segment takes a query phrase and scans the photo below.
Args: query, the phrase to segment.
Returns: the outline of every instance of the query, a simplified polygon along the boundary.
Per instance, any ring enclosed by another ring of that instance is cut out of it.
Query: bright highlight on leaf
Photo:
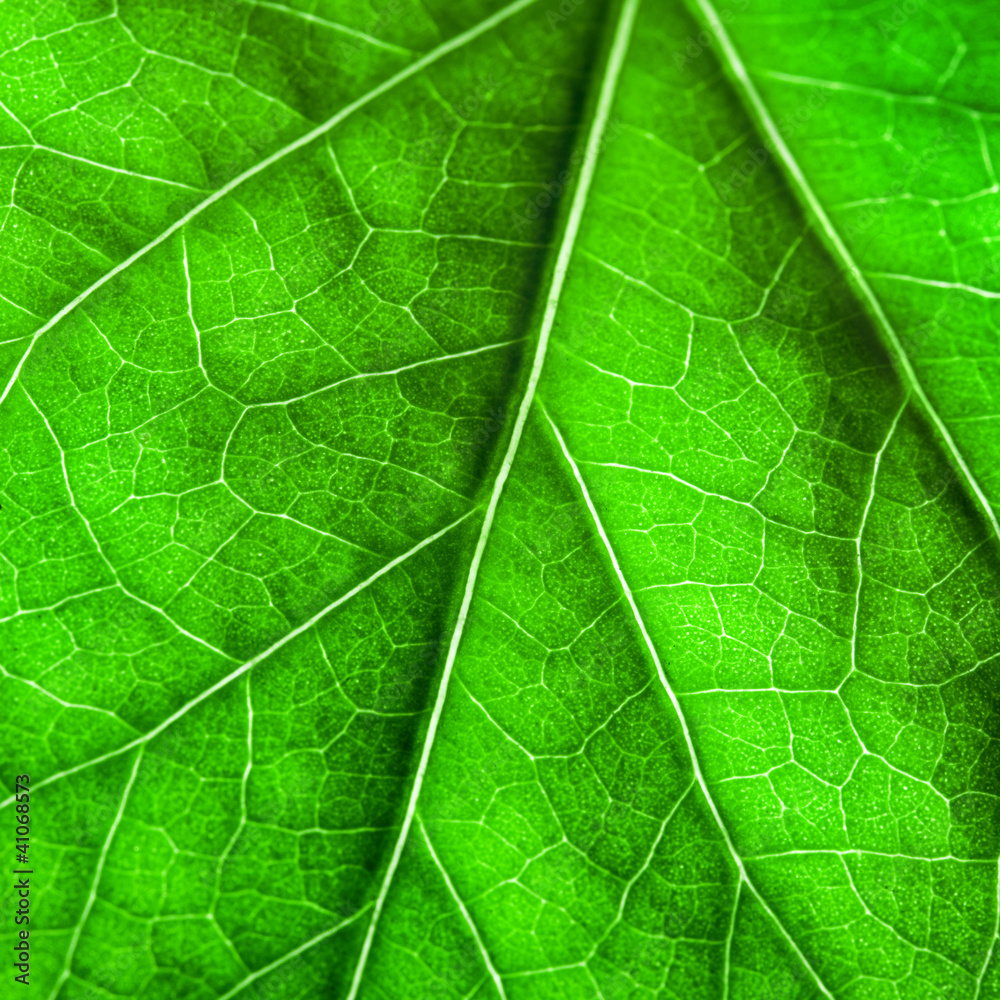
[[[9,872],[0,900],[6,962],[0,996],[73,1000],[433,1000],[1000,1000],[1000,705],[1000,400],[998,24],[984,3],[666,0],[188,1],[31,0],[0,5],[0,166],[9,194],[0,230],[0,684]]]

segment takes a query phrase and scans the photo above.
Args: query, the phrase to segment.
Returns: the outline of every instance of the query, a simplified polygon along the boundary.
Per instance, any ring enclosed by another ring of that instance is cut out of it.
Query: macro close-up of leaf
[[[0,776],[10,872],[0,899],[5,960],[0,996],[78,1000],[1000,1000],[1000,442],[1000,182],[1000,21],[983,2],[711,0],[166,0],[8,0],[0,5],[0,167],[9,195],[0,233],[0,650],[4,766]]]

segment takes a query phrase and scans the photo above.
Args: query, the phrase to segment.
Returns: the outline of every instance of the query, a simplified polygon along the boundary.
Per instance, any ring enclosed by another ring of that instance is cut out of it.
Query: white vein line
[[[136,779],[145,748],[140,748],[127,783],[118,809],[102,848],[88,898],[75,928],[67,950],[66,959],[62,970],[49,995],[49,1000],[53,1000],[59,992],[62,985],[70,975],[73,958],[84,926],[89,916],[97,897],[97,893],[107,856],[116,832],[123,816],[130,793]]]
[[[665,833],[673,818],[696,783],[692,780],[678,798],[663,821],[658,832],[642,865],[628,882],[623,892],[618,911],[614,922],[602,938],[601,943],[605,940],[610,932],[622,921],[629,896],[633,888],[642,876],[650,867]],[[592,956],[597,949],[595,945],[588,958]]]
[[[283,636],[266,649],[199,694],[146,734],[116,749],[68,769],[51,775],[33,786],[39,788],[107,760],[111,759],[147,743],[216,692],[228,685],[317,623],[326,615],[418,552],[450,531],[474,512],[474,508],[461,517],[381,567],[368,577],[299,626]],[[0,803],[0,810],[14,802],[13,794]]]
[[[374,46],[408,55],[413,54],[411,50],[383,41],[375,36],[341,24],[327,20],[309,12],[299,10],[267,0],[255,0],[254,6],[267,8],[308,21],[350,36]]]
[[[336,933],[356,920],[368,907],[366,906],[354,914],[310,939],[286,954],[248,975],[235,986],[225,993],[218,997],[218,1000],[230,1000],[252,983],[290,961]]]
[[[1000,863],[998,863],[997,880],[996,907],[996,914],[993,932],[993,936],[980,973],[977,979],[975,992],[973,1000],[979,1000],[982,984],[994,953],[1000,933]]]
[[[104,170],[134,178],[182,188],[186,190],[201,192],[205,190],[186,183],[152,175],[140,173],[103,163],[47,146],[39,144],[0,145],[0,150],[19,149],[25,149],[50,153],[50,154],[79,162]]]
[[[501,1000],[507,1000],[502,980],[494,966],[481,938],[478,929],[437,854],[421,819],[417,816],[417,821],[428,851],[441,874],[449,891],[453,897],[461,912],[475,940],[488,971],[498,990]]]
[[[330,130],[352,114],[402,82],[536,2],[538,0],[515,0],[515,2],[466,31],[447,41],[346,106],[328,120],[246,170],[192,208],[151,241],[113,268],[78,295],[35,332],[24,354],[15,368],[7,385],[0,396],[1,405],[17,380],[24,365],[38,339],[93,293],[138,259],[163,242],[190,221],[241,184]]]
[[[247,410],[258,408],[289,405],[322,393],[351,381],[389,377],[432,364],[443,363],[510,346],[521,342],[522,338],[490,344],[447,355],[440,355],[401,366],[395,369],[371,372],[362,372],[345,377],[299,396],[286,399],[248,405]]]
[[[852,674],[856,669],[856,656],[861,592],[863,579],[862,548],[862,538],[870,509],[875,497],[877,477],[882,458],[894,435],[900,419],[909,401],[908,395],[904,400],[891,425],[883,445],[875,456],[869,497],[865,507],[858,531],[856,544],[857,566],[859,576],[855,597],[855,609],[853,623],[851,651],[851,666]]]
[[[731,959],[731,951],[735,930],[737,914],[739,906],[742,886],[742,879],[737,884],[733,907],[725,945],[723,983],[724,989],[723,1000],[729,1000],[730,994]]]
[[[938,280],[890,272],[874,272],[869,272],[871,277],[897,281],[914,283],[922,286],[961,291],[986,299],[1000,299],[1000,292],[984,289],[961,282]]]
[[[34,680],[11,673],[0,663],[0,676],[15,681],[23,683],[35,690],[41,695],[54,701],[63,708],[92,711],[106,715],[125,726],[129,725],[113,711],[107,709],[80,703],[67,702],[53,693],[48,691]]]
[[[795,184],[836,254],[887,337],[902,373],[959,467],[990,522],[996,537],[1000,540],[1000,524],[976,479],[963,458],[943,421],[929,400],[903,347],[880,302],[826,213],[780,133],[710,0],[694,0],[712,25],[733,72],[774,146],[778,151]]]
[[[939,107],[957,110],[973,120],[981,120],[994,121],[998,116],[994,113],[981,111],[963,104],[945,99],[935,95],[910,94],[891,91],[875,87],[787,73],[769,69],[759,68],[760,74],[774,79],[795,84],[855,93],[873,97],[890,102],[905,102],[926,105],[935,105]]]
[[[509,475],[535,395],[566,274],[595,170],[604,131],[606,127],[640,0],[624,0],[593,119],[587,137],[581,170],[557,256],[540,329],[533,363],[508,446],[497,475],[470,567],[462,600],[416,772],[407,809],[379,893],[346,1000],[355,1000],[384,903],[400,859],[414,816],[432,748],[442,713],[451,675],[461,640],[480,566],[502,490]]]
[[[613,568],[652,658],[661,683],[673,706],[682,729],[695,778],[699,785],[728,850],[739,872],[741,882],[744,882],[793,950],[822,993],[831,1000],[833,996],[780,920],[751,880],[741,857],[736,850],[728,830],[709,791],[683,710],[678,698],[664,672],[660,659],[618,560],[588,491],[576,462],[571,455],[559,430],[543,407],[543,411],[564,456],[571,469],[611,561]]]
[[[210,650],[210,651],[227,659],[234,659],[222,650],[184,628],[163,609],[157,607],[140,596],[129,591],[122,583],[98,539],[89,521],[77,503],[70,481],[66,460],[67,453],[63,448],[48,419],[23,385],[22,391],[43,422],[59,453],[64,482],[72,509],[83,524],[94,546],[95,550],[114,578],[119,589],[131,599],[151,610],[166,620],[179,633]]]

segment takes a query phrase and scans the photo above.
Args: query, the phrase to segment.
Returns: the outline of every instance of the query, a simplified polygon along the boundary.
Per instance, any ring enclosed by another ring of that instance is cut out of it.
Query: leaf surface
[[[938,14],[922,7],[883,41],[892,10],[824,5],[726,10],[633,0],[612,4],[249,4],[218,0],[181,9],[131,5],[5,10],[4,166],[12,192],[0,239],[5,271],[0,657],[5,713],[4,815],[14,822],[13,775],[32,775],[32,985],[52,998],[635,998],[914,1000],[999,997],[996,704],[999,592],[991,453],[989,281],[966,280],[989,255],[988,216],[955,206],[990,197],[987,73],[996,49],[970,38],[973,4],[949,13],[956,48],[941,42]],[[924,163],[945,116],[985,138],[947,147],[948,169]],[[899,174],[900,147],[921,158],[884,202],[871,192]],[[933,201],[950,221],[937,254],[923,228]],[[866,228],[863,253],[857,211],[888,205]]]

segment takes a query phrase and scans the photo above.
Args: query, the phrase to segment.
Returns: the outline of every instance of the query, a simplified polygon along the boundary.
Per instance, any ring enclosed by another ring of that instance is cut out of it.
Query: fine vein
[[[99,886],[109,851],[122,818],[143,758],[144,746],[137,754],[117,811],[101,850],[89,894],[68,946],[64,965],[49,996],[49,1000],[53,1000],[58,994],[63,984],[70,974],[75,953],[83,928],[88,919],[96,899]]]
[[[423,822],[418,817],[417,819],[427,850],[439,871],[448,889],[460,911],[475,941],[488,972],[495,985],[500,996],[501,1000],[507,1000],[503,982],[495,967],[476,926],[464,902],[458,893],[447,871],[437,855]]]
[[[53,774],[34,784],[32,788],[39,788],[122,754],[147,743],[212,695],[255,667],[296,637],[309,629],[335,608],[343,604],[400,564],[450,531],[474,512],[474,508],[458,519],[425,539],[381,567],[368,577],[303,623],[284,635],[270,646],[203,691],[150,731],[122,746],[78,765]],[[16,800],[12,794],[0,803],[0,810]]]

